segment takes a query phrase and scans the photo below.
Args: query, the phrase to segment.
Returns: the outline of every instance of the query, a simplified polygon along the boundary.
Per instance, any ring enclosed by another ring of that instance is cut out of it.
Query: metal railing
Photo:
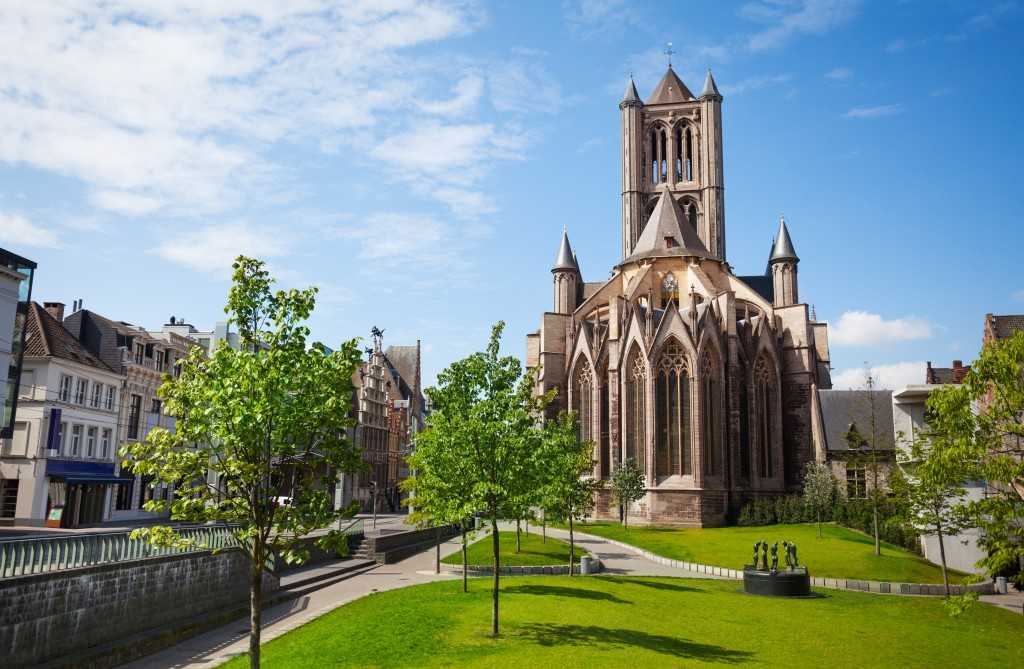
[[[192,546],[183,548],[163,548],[154,546],[143,539],[131,539],[129,531],[110,533],[100,533],[53,537],[38,537],[0,541],[0,578],[52,572],[139,559],[234,547],[239,545],[230,527],[222,525],[178,528],[177,533],[183,538],[193,542]]]

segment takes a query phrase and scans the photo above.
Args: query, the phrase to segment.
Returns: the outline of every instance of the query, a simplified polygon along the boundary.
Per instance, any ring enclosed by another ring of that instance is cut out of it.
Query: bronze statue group
[[[774,572],[778,570],[778,542],[771,544],[763,540],[754,543],[753,563],[752,565],[754,569],[758,569],[758,557],[760,552],[761,562],[760,570]],[[785,553],[785,558],[786,566],[791,570],[795,569],[799,566],[797,559],[797,548],[795,543],[787,541],[783,541],[783,546]],[[769,568],[769,550],[771,557],[771,562]]]

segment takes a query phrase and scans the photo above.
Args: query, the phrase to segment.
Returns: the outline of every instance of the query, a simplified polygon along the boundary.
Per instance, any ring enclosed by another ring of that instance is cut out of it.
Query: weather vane
[[[672,64],[672,55],[676,52],[672,48],[673,45],[671,41],[666,43],[666,47],[664,53],[668,58],[668,64],[670,68]]]

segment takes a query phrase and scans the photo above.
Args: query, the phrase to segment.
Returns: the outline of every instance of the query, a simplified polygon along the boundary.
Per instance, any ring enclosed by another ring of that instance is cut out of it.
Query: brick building
[[[539,367],[538,391],[558,389],[558,408],[575,410],[581,419],[581,438],[595,443],[595,477],[606,482],[623,458],[634,458],[646,475],[647,493],[629,513],[642,522],[703,526],[722,524],[750,498],[798,490],[805,462],[823,456],[812,426],[818,389],[831,387],[826,323],[816,321],[798,295],[796,254],[785,221],[780,220],[764,273],[740,277],[727,262],[721,108],[723,100],[709,70],[702,92],[695,97],[670,67],[645,102],[630,79],[620,105],[622,160],[621,259],[607,280],[585,282],[565,230],[553,269],[553,306],[542,317],[540,330],[527,336],[527,365]],[[606,487],[598,492],[596,515],[618,517]]]

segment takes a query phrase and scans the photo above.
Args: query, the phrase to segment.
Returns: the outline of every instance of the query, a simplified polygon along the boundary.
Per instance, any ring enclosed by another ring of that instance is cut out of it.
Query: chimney
[[[64,316],[65,304],[61,302],[43,302],[44,309],[54,318],[59,322],[63,322]]]
[[[962,360],[953,360],[952,365],[953,369],[961,369],[963,366]]]

